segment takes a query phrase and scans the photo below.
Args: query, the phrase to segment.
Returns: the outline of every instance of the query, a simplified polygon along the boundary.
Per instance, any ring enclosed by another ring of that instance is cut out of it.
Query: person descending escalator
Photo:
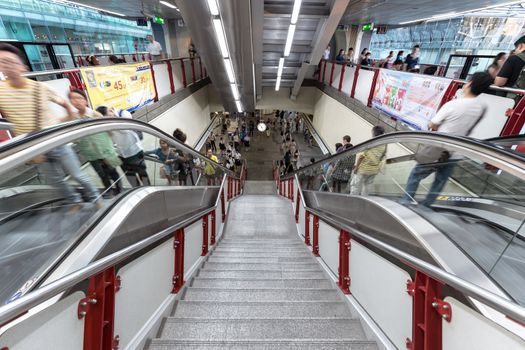
[[[122,190],[120,180],[120,176],[115,168],[122,164],[113,145],[113,141],[106,132],[103,132],[83,137],[76,142],[80,155],[89,162],[100,178],[104,186],[103,196],[108,198],[112,195],[118,195]],[[71,104],[78,110],[78,119],[94,119],[103,117],[100,113],[92,110],[88,107],[87,95],[83,91],[75,89],[71,91],[68,96]],[[113,193],[108,192],[111,188]]]
[[[473,74],[468,83],[463,86],[463,98],[453,100],[445,104],[429,122],[429,130],[459,136],[468,136],[484,116],[488,107],[484,102],[480,101],[477,97],[489,89],[493,81],[492,77],[486,72],[478,72]],[[421,181],[435,172],[435,178],[426,197],[420,204],[427,206],[431,206],[443,189],[452,173],[457,162],[452,153],[446,149],[434,146],[422,146],[415,156],[418,163],[412,170],[409,176],[405,190],[405,194],[399,202],[406,205],[415,202],[415,195]]]
[[[336,163],[333,167],[333,171],[331,173],[332,186],[333,192],[341,193],[343,189],[348,183],[350,180],[355,163],[356,155],[352,154],[339,160]],[[351,143],[351,139],[349,135],[345,135],[343,138],[342,148],[341,146],[337,153],[343,152],[353,147]]]
[[[170,148],[168,143],[164,140],[161,139],[159,142],[159,147],[154,150],[148,151],[145,152],[145,155],[152,156],[164,164],[159,168],[159,173],[160,177],[167,180],[168,185],[172,185],[175,178],[178,174],[178,170],[176,170],[174,166],[176,163],[177,156],[174,151]]]
[[[0,70],[8,79],[0,82],[0,114],[13,125],[12,133],[17,136],[42,130],[62,122],[75,120],[75,112],[70,103],[61,97],[46,84],[26,78],[22,75],[27,72],[27,68],[23,62],[20,50],[10,44],[0,43]],[[99,193],[88,175],[82,169],[78,158],[71,145],[62,145],[43,155],[36,155],[32,162],[36,167],[40,178],[45,184],[54,185],[60,189],[68,203],[77,204],[70,209],[75,212],[81,208],[78,204],[82,203],[82,197],[65,179],[66,175],[70,175],[75,180],[82,185],[88,200],[96,203],[99,208],[101,203],[98,199]],[[49,108],[52,102],[66,109],[67,117],[53,116]]]

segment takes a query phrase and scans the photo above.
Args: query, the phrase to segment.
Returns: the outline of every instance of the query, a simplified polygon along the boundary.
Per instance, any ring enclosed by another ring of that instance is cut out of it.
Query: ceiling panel
[[[510,0],[463,0],[459,1],[455,0],[414,0],[410,1],[402,0],[352,0],[341,22],[342,24],[355,25],[372,22],[378,24],[382,24],[397,25],[402,22],[415,20],[453,12],[461,12],[476,9],[487,6],[498,5],[508,3]]]
[[[75,0],[75,2],[92,6],[124,14],[129,17],[143,17],[145,14],[149,16],[159,16],[166,19],[178,18],[182,18],[181,14],[177,11],[159,3],[159,0]],[[166,1],[175,4],[175,0],[164,0]]]

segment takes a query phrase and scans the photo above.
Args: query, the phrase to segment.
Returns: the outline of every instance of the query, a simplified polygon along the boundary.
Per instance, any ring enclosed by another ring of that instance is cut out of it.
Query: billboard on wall
[[[450,83],[450,79],[415,74],[384,69],[380,69],[378,78],[373,97],[372,104],[373,107],[382,111],[389,115],[401,120],[415,128],[421,130],[427,130],[427,126],[430,119],[435,115],[438,110],[445,93]]]
[[[151,69],[149,63],[137,63],[98,67],[85,67],[80,69],[82,76],[84,82],[93,108],[103,105],[125,110],[132,112],[144,106],[153,102],[156,94]]]

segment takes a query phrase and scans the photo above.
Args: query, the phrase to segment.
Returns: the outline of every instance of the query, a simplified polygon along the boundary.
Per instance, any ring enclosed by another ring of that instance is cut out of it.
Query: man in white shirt
[[[328,60],[330,59],[331,47],[332,46],[328,45],[324,52],[323,57],[324,60]]]
[[[430,130],[457,136],[468,136],[483,117],[487,108],[487,106],[476,97],[488,90],[493,81],[492,77],[487,72],[476,72],[472,77],[470,81],[463,86],[463,98],[453,100],[445,104],[430,121],[428,126]],[[450,159],[452,154],[445,149],[433,146],[424,146],[416,155],[416,159],[418,163],[412,171],[408,179],[404,197],[399,201],[403,204],[407,204],[412,202],[420,182],[431,174],[435,172],[435,178],[425,199],[421,204],[425,206],[430,206],[441,192],[454,169],[457,160]]]
[[[162,47],[160,43],[154,40],[153,36],[148,34],[147,39],[149,42],[149,44],[147,44],[146,49],[149,53],[154,61],[159,60],[163,58],[162,51]]]

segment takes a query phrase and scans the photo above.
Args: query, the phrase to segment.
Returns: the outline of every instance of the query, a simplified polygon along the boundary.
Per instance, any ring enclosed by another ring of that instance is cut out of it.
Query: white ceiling
[[[341,22],[343,24],[359,24],[372,22],[378,24],[384,24],[397,25],[402,22],[420,19],[453,12],[458,12],[481,8],[486,6],[506,4],[512,0],[410,0],[352,0]]]
[[[124,14],[129,17],[143,17],[142,10],[149,16],[159,16],[166,19],[173,18],[182,18],[179,12],[159,3],[159,0],[70,0],[75,2]],[[169,2],[175,5],[175,0],[166,0],[164,1]]]

